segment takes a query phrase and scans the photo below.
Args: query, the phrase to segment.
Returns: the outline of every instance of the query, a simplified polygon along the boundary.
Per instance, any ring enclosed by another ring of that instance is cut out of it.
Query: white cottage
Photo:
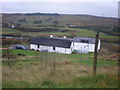
[[[30,49],[42,51],[54,52],[61,53],[70,54],[71,52],[71,45],[72,41],[68,39],[62,38],[62,39],[58,37],[33,37],[31,41],[30,48]]]
[[[91,38],[79,37],[75,37],[72,39],[68,38],[67,39],[65,35],[63,38],[59,37],[53,37],[52,35],[49,37],[34,37],[31,39],[30,48],[30,49],[42,51],[53,52],[60,53],[71,54],[74,50],[78,52],[79,53],[85,53],[94,52],[95,42],[95,38]],[[98,51],[100,48],[100,39],[98,45]]]

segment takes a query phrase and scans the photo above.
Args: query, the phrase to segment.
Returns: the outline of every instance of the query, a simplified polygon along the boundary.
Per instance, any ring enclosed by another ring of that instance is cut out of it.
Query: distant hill
[[[21,27],[28,27],[26,28],[31,27],[60,27],[58,28],[62,27],[77,28],[82,28],[90,30],[98,31],[112,35],[119,35],[118,31],[119,32],[120,31],[118,27],[118,19],[116,18],[104,17],[100,17],[89,15],[74,15],[62,14],[52,13],[54,14],[48,13],[35,13],[19,14],[20,13],[14,14],[4,14],[6,13],[2,14],[2,16],[3,24],[10,23],[10,22],[16,24],[16,23],[18,24],[19,23]]]

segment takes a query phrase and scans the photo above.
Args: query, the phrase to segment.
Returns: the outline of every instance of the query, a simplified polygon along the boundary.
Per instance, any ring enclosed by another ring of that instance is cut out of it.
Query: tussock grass
[[[48,60],[47,65],[47,67],[45,67],[46,63],[46,53],[44,52],[40,52],[36,54],[36,52],[35,51],[23,50],[13,50],[13,54],[21,53],[25,53],[26,55],[24,59],[21,59],[17,58],[10,67],[9,67],[7,62],[5,60],[2,64],[2,72],[3,78],[2,76],[3,84],[3,88],[117,88],[118,86],[118,68],[117,61],[105,60],[101,60],[103,59],[98,60],[97,75],[95,76],[93,76],[93,53],[87,54],[76,54],[64,55],[66,54],[48,53],[47,56]],[[54,58],[56,62],[55,75],[53,75],[53,64]],[[28,56],[32,56],[32,58],[30,57]]]
[[[118,67],[117,66],[115,67],[110,66],[102,67],[98,67],[97,71],[97,75],[94,77],[92,73],[92,66],[80,65],[77,63],[62,64],[62,65],[58,63],[57,67],[56,68],[55,76],[51,75],[51,63],[48,64],[47,68],[45,68],[41,67],[45,65],[45,62],[42,66],[40,62],[33,62],[35,63],[27,64],[17,65],[13,67],[9,68],[10,67],[3,66],[3,87],[8,87],[8,88],[12,87],[16,87],[25,88],[25,87],[32,88],[68,88],[72,87],[79,88],[110,88],[114,87],[113,88],[117,87],[118,81],[118,75],[117,77],[118,70],[117,72]],[[12,80],[12,84],[11,82]]]

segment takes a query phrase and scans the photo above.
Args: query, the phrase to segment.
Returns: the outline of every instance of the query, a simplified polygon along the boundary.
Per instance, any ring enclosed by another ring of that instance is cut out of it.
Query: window
[[[37,48],[40,48],[39,44],[38,46],[37,44]]]
[[[81,40],[82,43],[89,43],[89,41],[87,40]]]
[[[53,47],[53,50],[55,50],[55,47]]]

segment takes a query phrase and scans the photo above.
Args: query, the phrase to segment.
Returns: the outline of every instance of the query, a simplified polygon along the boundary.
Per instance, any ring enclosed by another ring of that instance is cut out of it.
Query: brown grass
[[[55,73],[55,77],[51,76],[51,73],[52,63],[49,63],[46,69],[41,66],[46,66],[44,62],[43,65],[39,62],[37,63],[32,63],[29,65],[27,65],[27,64],[23,66],[24,65],[20,64],[16,66],[10,68],[5,66],[3,66],[3,82],[6,81],[26,81],[32,84],[33,82],[45,80],[43,79],[48,78],[56,81],[60,83],[62,82],[67,83],[73,82],[72,81],[72,79],[76,77],[87,76],[92,75],[92,71],[93,67],[84,65],[81,65],[77,63],[67,63],[66,65],[66,62],[57,63],[56,71]],[[97,74],[113,74],[113,75],[118,73],[118,68],[117,66],[111,67],[113,66],[105,66],[97,68]]]

